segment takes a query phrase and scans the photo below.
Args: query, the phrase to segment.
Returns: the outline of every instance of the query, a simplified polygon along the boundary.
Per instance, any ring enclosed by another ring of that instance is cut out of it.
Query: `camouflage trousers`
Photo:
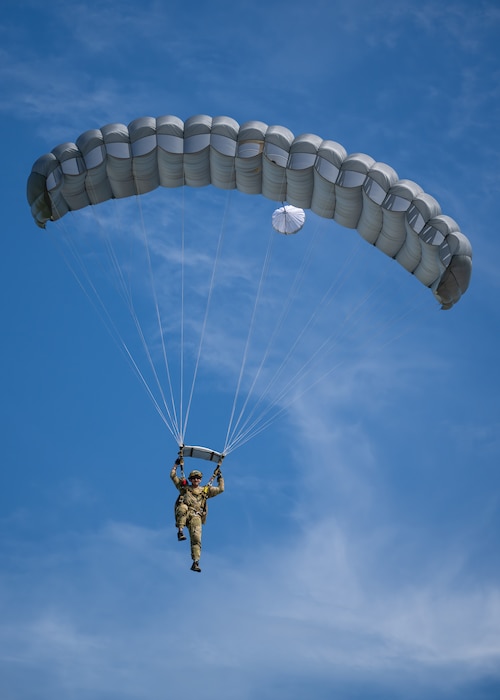
[[[189,509],[187,505],[181,503],[176,506],[175,512],[176,528],[183,528],[187,526],[190,535],[191,555],[193,561],[199,561],[201,554],[202,526],[202,518],[197,512]]]

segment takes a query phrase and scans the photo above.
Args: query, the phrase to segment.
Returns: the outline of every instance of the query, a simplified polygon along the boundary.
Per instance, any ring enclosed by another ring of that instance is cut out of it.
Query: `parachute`
[[[452,218],[442,214],[439,203],[412,180],[400,179],[393,168],[362,153],[348,154],[341,144],[308,133],[295,137],[288,128],[252,121],[240,125],[230,117],[193,116],[184,122],[178,117],[169,115],[156,118],[141,117],[128,125],[112,124],[85,132],[73,143],[63,143],[36,161],[28,181],[27,196],[35,222],[42,227],[72,211],[113,198],[122,198],[146,193],[158,187],[201,186],[211,185],[223,189],[236,189],[248,194],[260,194],[269,199],[288,203],[298,208],[310,209],[319,216],[333,219],[344,227],[356,229],[366,241],[394,259],[432,291],[445,310],[451,308],[468,288],[472,265],[472,249],[469,241]]]
[[[84,132],[73,142],[62,143],[34,163],[27,185],[27,197],[35,223],[43,229],[48,222],[64,221],[67,214],[79,210],[96,210],[110,200],[135,199],[139,202],[160,188],[203,188],[211,184],[217,189],[258,196],[281,204],[272,215],[273,228],[286,236],[298,232],[304,225],[306,209],[324,219],[329,219],[348,229],[356,229],[362,239],[394,260],[432,292],[442,309],[451,309],[468,289],[472,266],[472,251],[470,242],[453,219],[442,213],[438,202],[413,181],[400,179],[393,168],[362,153],[349,154],[339,143],[311,134],[294,135],[285,126],[271,126],[259,121],[250,121],[240,125],[230,117],[193,116],[184,122],[176,116],[142,117],[127,125],[116,123]],[[246,421],[237,416],[234,403],[230,423],[234,419],[240,431],[228,436],[221,452],[198,446],[185,448],[185,455],[216,462],[270,423],[266,416],[259,428],[252,409]],[[129,357],[159,412],[180,446],[184,445],[185,425],[178,426],[174,410],[170,416],[167,395],[155,400],[134,359]],[[164,329],[160,327],[156,340],[165,354]],[[277,402],[290,390],[285,386]],[[137,309],[128,301],[133,315]],[[155,291],[156,316],[159,306]],[[243,384],[241,372],[236,384]],[[144,330],[137,324],[143,341]],[[159,403],[166,407],[167,418]]]

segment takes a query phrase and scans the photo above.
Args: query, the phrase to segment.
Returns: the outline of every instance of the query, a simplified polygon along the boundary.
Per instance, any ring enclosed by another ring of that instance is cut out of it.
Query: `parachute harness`
[[[215,453],[205,448],[186,448],[192,452],[195,450],[201,450],[204,455],[209,454],[212,456],[218,455],[218,461],[213,473],[207,484],[202,489],[202,499],[201,512],[195,511],[202,519],[203,524],[205,521],[207,510],[207,503],[209,491],[215,478],[221,476],[221,464],[226,454]],[[181,482],[184,487],[188,486],[184,471],[184,445],[180,445],[179,448],[177,463],[179,464],[181,472]],[[179,504],[180,503],[184,502],[182,492],[178,499]],[[191,456],[199,456],[195,455],[191,454]]]

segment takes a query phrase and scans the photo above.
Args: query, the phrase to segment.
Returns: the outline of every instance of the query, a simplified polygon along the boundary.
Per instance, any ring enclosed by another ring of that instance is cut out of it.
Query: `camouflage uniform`
[[[218,486],[193,487],[185,480],[180,479],[176,473],[176,468],[175,464],[171,471],[170,476],[174,484],[180,493],[175,505],[175,519],[177,528],[182,528],[187,526],[190,536],[191,550],[191,556],[193,561],[199,561],[201,553],[202,527],[206,519],[207,506],[206,500],[218,495],[224,491],[224,480],[221,474],[217,480]]]

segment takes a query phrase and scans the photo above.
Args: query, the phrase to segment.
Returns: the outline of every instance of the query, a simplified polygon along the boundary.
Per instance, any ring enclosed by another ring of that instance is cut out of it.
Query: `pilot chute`
[[[303,209],[289,205],[284,205],[274,211],[272,215],[272,224],[274,229],[280,233],[287,235],[294,234],[301,230],[305,221],[305,213]]]

